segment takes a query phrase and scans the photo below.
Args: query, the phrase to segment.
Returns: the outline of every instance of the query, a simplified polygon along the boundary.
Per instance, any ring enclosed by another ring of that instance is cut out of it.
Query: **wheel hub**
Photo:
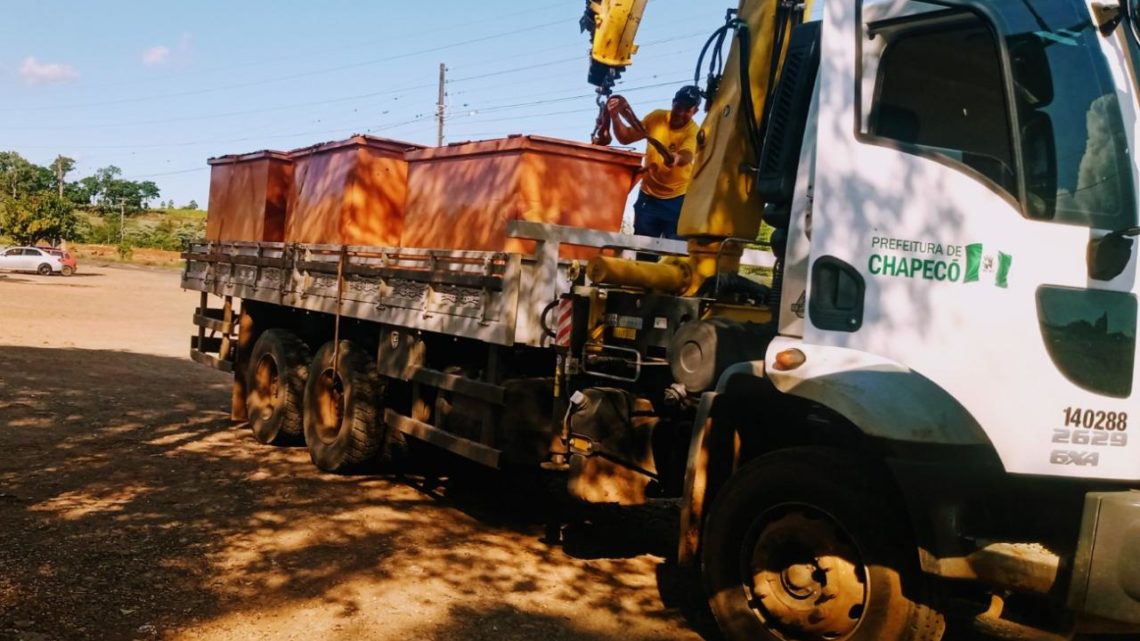
[[[344,414],[344,406],[343,381],[334,369],[328,368],[319,375],[319,392],[317,402],[317,414],[319,419],[317,427],[317,435],[326,443],[333,443],[339,434]]]
[[[798,506],[761,524],[749,557],[745,559],[751,579],[752,605],[757,614],[771,627],[787,639],[798,641],[833,641],[847,637],[856,629],[862,617],[868,595],[865,569],[854,544],[831,517],[806,506]]]
[[[279,403],[278,395],[280,391],[279,373],[275,359],[267,354],[258,361],[255,371],[255,379],[257,402],[256,410],[263,421],[270,418]]]

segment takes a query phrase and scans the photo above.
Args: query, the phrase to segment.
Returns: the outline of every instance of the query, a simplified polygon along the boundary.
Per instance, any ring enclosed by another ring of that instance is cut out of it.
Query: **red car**
[[[78,267],[76,258],[67,251],[62,249],[51,247],[41,246],[36,249],[58,256],[63,267],[61,272],[63,276],[70,276],[77,272]]]

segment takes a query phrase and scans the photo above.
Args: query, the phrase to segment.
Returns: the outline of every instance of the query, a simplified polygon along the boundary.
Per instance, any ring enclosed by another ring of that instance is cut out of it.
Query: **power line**
[[[394,101],[408,96],[410,91],[435,87],[435,83],[424,83],[394,89],[342,97],[255,109],[164,119],[88,125],[57,125],[32,127],[22,126],[0,127],[0,130],[19,131],[93,130],[100,129],[130,128],[161,124],[202,121],[246,115],[259,114],[274,111],[283,111],[296,108],[319,106],[385,96],[395,95]],[[578,60],[580,57],[564,59],[531,65],[448,81],[448,84],[510,73]],[[104,147],[108,148],[133,148],[131,147]]]
[[[587,57],[580,54],[576,56],[547,61],[529,65],[511,68],[503,70],[456,78],[448,81],[449,84],[453,84],[492,77],[554,65],[570,62],[584,62]],[[704,31],[653,41],[641,44],[642,49],[659,44],[664,44],[698,36],[705,35]],[[647,59],[643,57],[639,60]]]
[[[37,111],[85,108],[116,105],[189,96],[264,85],[278,82],[378,64],[446,50],[538,30],[557,25],[563,25],[564,21],[560,20],[468,40],[403,54],[294,74],[249,82],[188,91],[91,103],[47,106],[35,108]],[[0,109],[4,113],[27,110],[27,107]]]
[[[397,89],[303,103],[231,112],[155,120],[114,123],[106,123],[91,125],[74,125],[31,127],[0,127],[0,130],[17,130],[21,131],[36,130],[82,130],[122,128],[159,124],[170,124],[180,122],[200,121],[245,115],[259,114],[272,111],[279,111],[302,107],[309,107],[397,94],[402,98],[409,94],[399,93],[419,89],[435,87],[434,83],[419,84]]]
[[[178,79],[196,75],[201,75],[243,68],[254,67],[295,60],[308,60],[317,56],[369,47],[379,44],[385,44],[423,38],[421,33],[409,33],[403,35],[370,40],[349,46],[312,50],[291,55],[241,62],[224,66],[203,69],[191,70],[186,72],[169,74],[166,78]],[[468,30],[475,25],[491,23],[502,23],[504,19],[542,12],[565,7],[565,3],[561,1],[539,7],[534,7],[506,14],[495,13],[492,17],[442,28],[433,28],[433,34],[444,33],[459,30]],[[124,83],[102,84],[102,88],[111,88],[135,86],[145,83],[138,82]]]
[[[502,111],[525,107],[557,103],[590,98],[594,98],[596,94],[590,93],[588,94],[579,94],[571,96],[526,102],[497,105],[481,108],[473,109],[481,113]],[[669,86],[673,86],[681,82],[685,82],[689,78],[681,78],[681,79],[664,82],[638,86],[621,88],[622,93],[630,93]]]
[[[435,112],[418,115],[407,120],[362,129],[356,126],[350,125],[333,129],[324,129],[299,132],[215,139],[172,142],[147,145],[119,145],[102,147],[94,146],[77,146],[77,148],[98,149],[144,149],[186,147],[293,138],[312,135],[341,134],[350,130],[362,130],[366,133],[374,133],[396,129],[400,127],[421,122],[435,116]],[[475,117],[484,113],[497,113],[524,108],[592,98],[595,94],[578,94],[552,99],[494,105],[480,109],[474,108],[449,116],[453,120]],[[674,85],[686,79],[631,87],[621,89],[625,93],[634,93]],[[479,122],[492,122],[482,118]]]
[[[145,178],[151,178],[175,175],[199,172],[208,170],[211,167],[208,166],[204,167],[198,167],[190,169],[177,170],[173,171],[148,174],[134,175],[122,179],[124,180],[135,180]]]

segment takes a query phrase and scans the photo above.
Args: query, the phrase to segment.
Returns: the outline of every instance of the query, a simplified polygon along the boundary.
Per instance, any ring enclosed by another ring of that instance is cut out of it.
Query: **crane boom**
[[[760,154],[765,107],[788,43],[788,33],[811,9],[811,0],[741,0],[736,10],[727,12],[726,23],[717,33],[732,34],[732,41],[722,77],[709,82],[707,116],[701,125],[693,175],[678,224],[678,234],[689,238],[695,288],[702,280],[722,271],[735,272],[739,267],[740,243],[723,243],[727,239],[754,239],[758,236],[764,203],[753,188]],[[646,4],[645,0],[590,0],[583,26],[592,17],[592,52],[590,82],[598,87],[599,94],[609,94],[614,82],[632,61],[632,54],[636,51],[635,38]]]

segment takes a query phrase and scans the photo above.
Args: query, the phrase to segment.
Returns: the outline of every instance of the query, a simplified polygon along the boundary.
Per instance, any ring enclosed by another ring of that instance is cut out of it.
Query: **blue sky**
[[[292,2],[202,0],[194,2],[60,1],[9,3],[0,27],[0,150],[15,150],[36,163],[47,164],[59,153],[78,159],[74,180],[106,165],[117,165],[129,179],[153,181],[180,206],[193,199],[205,207],[208,191],[208,157],[266,149],[291,149],[363,133],[428,144],[436,142],[434,115],[440,62],[449,66],[447,142],[499,137],[518,132],[587,141],[596,111],[587,78],[586,35],[578,33],[577,22],[585,6],[583,0],[443,0],[439,2],[346,1]],[[700,47],[736,0],[651,0],[639,37],[642,47],[621,88],[639,113],[667,106],[675,89],[692,76]]]

